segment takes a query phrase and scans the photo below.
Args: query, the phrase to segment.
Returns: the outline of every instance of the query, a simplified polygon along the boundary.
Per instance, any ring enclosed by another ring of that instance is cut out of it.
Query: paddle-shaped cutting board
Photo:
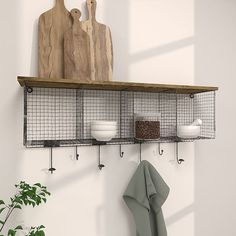
[[[91,64],[91,79],[94,80],[104,81],[108,81],[112,80],[113,64],[113,48],[112,43],[111,32],[108,26],[101,24],[96,21],[96,7],[97,5],[96,0],[87,0],[87,4],[89,19],[86,21],[82,22],[82,27],[88,34],[90,38],[90,42]]]
[[[70,14],[70,12],[66,9],[64,4],[64,0],[56,0],[55,7],[48,11],[42,14],[39,19],[39,67],[38,69],[39,73],[39,77],[50,78],[64,78],[64,36],[65,32],[69,30],[72,24],[72,20]]]
[[[91,79],[91,69],[90,64],[91,66],[90,53],[90,39],[88,34],[81,28],[81,24],[80,20],[81,14],[80,10],[76,9],[71,10],[71,15],[73,19],[73,25],[71,29],[65,33],[64,40],[64,56],[65,74],[65,78],[73,79],[77,79],[83,81],[87,81]]]

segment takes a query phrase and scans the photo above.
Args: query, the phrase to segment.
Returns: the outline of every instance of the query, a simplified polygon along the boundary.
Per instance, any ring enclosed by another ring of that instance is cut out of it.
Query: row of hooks
[[[50,147],[50,164],[49,171],[52,175],[55,171],[57,170],[53,167],[53,149],[54,148]],[[99,170],[102,170],[105,166],[105,165],[101,163],[101,145],[98,145],[98,153],[99,159],[98,166]],[[177,162],[179,165],[183,163],[181,162],[184,162],[184,159],[179,159],[179,151],[178,142],[176,142],[176,149],[175,147],[176,153],[176,158]],[[142,143],[139,143],[139,161],[141,164],[142,158]],[[165,150],[161,149],[161,146],[159,142],[158,145],[158,153],[161,157],[164,153],[164,151]],[[78,147],[77,145],[75,148],[75,154],[76,160],[79,160]],[[122,151],[122,145],[120,145],[120,157],[123,158],[124,156],[124,151]]]

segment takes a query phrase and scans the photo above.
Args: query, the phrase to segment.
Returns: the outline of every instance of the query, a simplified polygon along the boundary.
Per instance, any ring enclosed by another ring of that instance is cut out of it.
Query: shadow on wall
[[[122,195],[129,180],[136,169],[138,161],[137,147],[132,145],[130,153],[135,153],[137,156],[137,162],[134,162],[130,157],[123,160],[120,159],[118,151],[114,156],[113,150],[107,148],[108,153],[111,158],[106,160],[106,167],[102,174],[106,176],[105,187],[105,191],[104,195],[106,198],[104,201],[105,204],[97,208],[97,227],[98,235],[108,236],[116,236],[120,235],[119,229],[123,228],[128,229],[127,235],[135,235],[135,226],[131,214],[122,200]],[[194,44],[194,37],[188,37],[160,46],[158,46],[141,51],[131,55],[130,53],[130,30],[129,26],[130,12],[130,2],[126,0],[104,0],[106,16],[106,22],[109,22],[112,31],[114,48],[114,61],[115,65],[114,70],[114,80],[129,80],[129,71],[132,64],[157,56],[166,54]],[[91,165],[80,171],[81,172],[76,171],[70,174],[63,179],[59,179],[53,183],[49,184],[51,191],[55,192],[61,188],[61,186],[65,187],[75,182],[79,179],[82,179],[90,174],[94,171],[95,166]],[[166,219],[167,226],[171,225],[183,218],[194,211],[194,203],[182,209],[178,212]],[[37,65],[37,57],[34,56],[37,51],[37,21],[35,21],[34,26],[30,73],[32,74],[36,71],[34,67]],[[103,230],[101,219],[101,215],[105,213],[105,222],[106,228]],[[120,181],[121,176],[125,181]],[[15,168],[18,163],[14,163]],[[118,223],[116,219],[120,219]],[[116,232],[113,231],[116,227]],[[15,101],[21,100],[20,98]],[[105,230],[105,235],[103,233]]]
[[[194,207],[195,209],[194,204],[192,204],[188,206],[179,211],[170,217],[165,220],[166,224],[167,227],[173,224],[182,219],[188,215],[194,212],[194,210],[195,212]]]
[[[106,22],[109,22],[112,32],[114,52],[114,61],[115,65],[114,72],[114,80],[129,80],[130,68],[132,64],[158,56],[164,55],[189,46],[194,45],[194,37],[188,37],[159,46],[147,49],[130,55],[130,27],[129,29],[130,21],[130,1],[124,0],[119,1],[115,0],[105,0],[105,6]],[[117,236],[125,233],[128,235],[135,235],[135,224],[132,215],[123,201],[122,194],[123,194],[128,183],[136,169],[138,163],[132,161],[126,156],[123,161],[120,158],[117,151],[117,155],[112,154],[113,160],[108,163],[105,171],[107,183],[106,184],[105,196],[107,197],[105,201],[106,205],[100,206],[105,210],[106,218],[106,236],[111,236],[109,235]],[[194,212],[194,204],[190,204],[165,220],[168,227]],[[125,184],[119,181],[120,176],[126,180],[127,184]],[[137,153],[136,146],[132,146],[133,151],[130,153]],[[128,230],[128,232],[123,231],[124,225]],[[118,202],[114,202],[115,199],[119,199]],[[122,213],[117,209],[122,209]],[[97,235],[102,235],[99,231]],[[122,57],[122,61],[118,59]],[[118,223],[116,219],[120,219]]]
[[[108,22],[111,29],[113,43],[114,57],[114,65],[113,80],[127,80],[129,77],[129,67],[130,63],[129,54],[129,31],[130,33],[129,24],[129,15],[130,7],[129,9],[130,2],[126,0],[104,0],[105,14],[105,18],[107,23]],[[122,58],[122,60],[119,59]]]
[[[20,158],[23,150],[22,143],[22,119],[18,119],[19,117],[23,117],[21,97],[22,99],[22,91],[16,82],[17,68],[17,64],[18,60],[17,55],[18,46],[16,40],[18,36],[17,31],[17,25],[19,17],[19,1],[4,1],[4,7],[0,7],[0,13],[1,19],[0,23],[1,33],[1,43],[0,47],[1,51],[0,57],[1,65],[1,81],[0,92],[1,96],[0,109],[1,113],[0,120],[0,147],[1,151],[0,162],[0,198],[6,200],[15,192],[14,186],[19,180],[18,178],[19,174]],[[11,218],[9,223],[13,223],[16,217],[15,215]],[[9,17],[9,12],[11,12],[11,17]],[[9,11],[5,10],[7,9],[12,9]]]
[[[102,233],[102,230],[98,231],[98,235],[112,236],[127,235],[136,235],[136,229],[132,214],[123,200],[123,195],[129,182],[133,175],[136,170],[139,163],[139,150],[137,145],[132,145],[128,150],[124,146],[123,149],[125,151],[125,155],[122,159],[119,155],[118,146],[115,151],[110,148],[106,150],[107,157],[104,161],[106,166],[101,174],[105,175],[105,181],[106,179],[104,194],[105,198],[103,202],[99,209],[100,213],[97,218],[98,229],[102,228],[105,233],[106,234]],[[166,225],[169,229],[173,225],[189,216],[195,212],[195,207],[193,203],[187,206],[186,206],[165,219]],[[149,149],[149,145],[143,145],[143,153],[145,153],[145,148]],[[105,215],[105,222],[101,223],[101,216]],[[120,181],[121,177],[124,181]],[[185,231],[183,230],[183,236]]]
[[[135,63],[139,61],[145,60],[150,58],[153,57],[175,51],[176,50],[190,46],[194,44],[194,37],[190,37],[179,40],[160,46],[159,46],[155,48],[148,49],[144,51],[139,52],[130,56],[130,61],[131,63]]]
[[[129,26],[130,26],[130,1],[124,0],[119,1],[111,0],[105,0],[105,12],[106,16],[105,18],[111,28],[112,32],[114,52],[114,65],[115,63],[113,79],[117,81],[121,80],[124,81],[130,79],[130,66],[135,63],[149,59],[153,57],[159,56],[185,48],[194,44],[194,37],[188,37],[178,40],[159,46],[151,48],[132,54],[130,54],[130,34],[131,30]],[[138,35],[138,37],[143,37],[142,35]],[[141,34],[141,28],[140,31]],[[119,59],[122,58],[122,60]]]
[[[38,75],[38,19],[36,20],[35,21],[33,25],[33,32],[32,43],[31,50],[30,71],[30,75],[34,75],[35,73],[35,76]]]

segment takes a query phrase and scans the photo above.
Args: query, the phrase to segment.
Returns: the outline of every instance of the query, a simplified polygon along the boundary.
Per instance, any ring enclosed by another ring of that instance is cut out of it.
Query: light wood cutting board
[[[64,42],[63,44],[64,37],[64,33],[70,29],[72,25],[72,19],[70,15],[70,12],[66,9],[64,4],[64,0],[56,0],[55,7],[48,11],[42,14],[39,19],[39,66],[38,70],[39,72],[39,77],[48,78],[64,78]]]
[[[74,9],[70,12],[73,19],[73,25],[71,29],[65,33],[64,40],[64,56],[65,74],[65,78],[73,79],[77,79],[81,81],[87,81],[91,79],[91,69],[90,64],[91,66],[90,53],[90,40],[89,36],[81,27],[80,16],[81,18],[81,13],[79,9]]]
[[[96,0],[87,0],[87,4],[89,19],[86,21],[82,22],[82,27],[88,34],[90,38],[90,42],[91,64],[91,80],[107,81],[112,81],[113,65],[113,50],[111,32],[109,27],[103,24],[98,23],[96,20],[96,8],[97,4]]]

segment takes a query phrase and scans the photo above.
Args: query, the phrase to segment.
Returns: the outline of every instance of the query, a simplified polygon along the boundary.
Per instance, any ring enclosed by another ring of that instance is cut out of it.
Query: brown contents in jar
[[[136,121],[135,124],[135,137],[138,139],[159,139],[160,137],[160,122],[158,121]]]

